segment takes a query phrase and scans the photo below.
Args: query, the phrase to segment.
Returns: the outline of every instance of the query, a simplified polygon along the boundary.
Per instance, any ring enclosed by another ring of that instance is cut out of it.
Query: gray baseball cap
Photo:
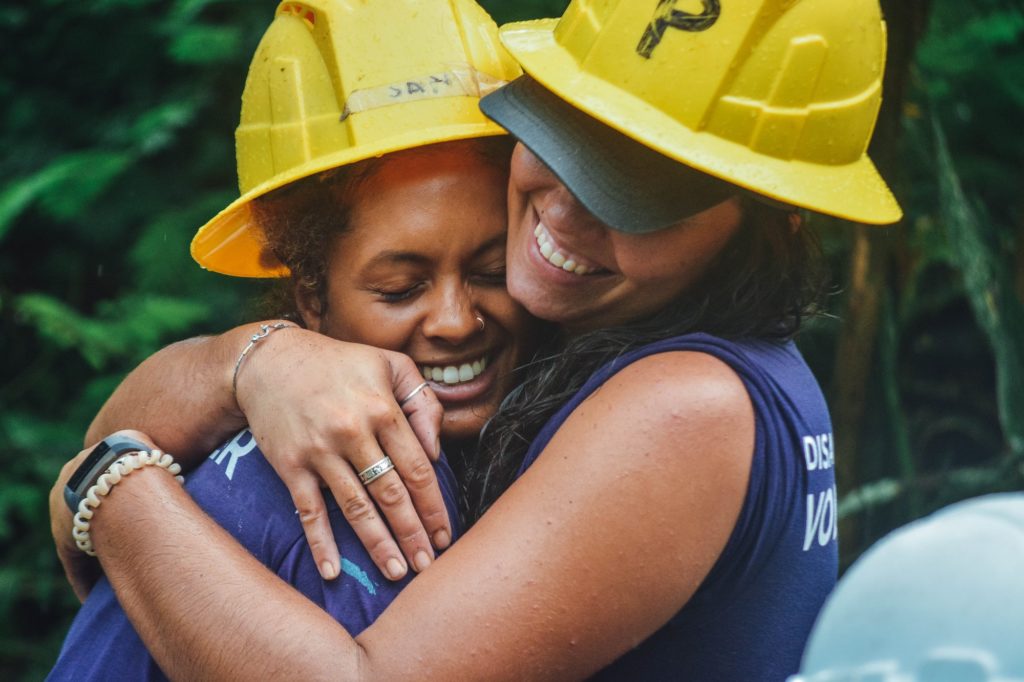
[[[660,230],[709,208],[740,192],[740,188],[701,172],[657,152],[586,114],[552,93],[529,76],[524,76],[481,99],[481,108],[485,114],[506,129],[547,165],[583,206],[608,226],[625,233],[641,234]]]

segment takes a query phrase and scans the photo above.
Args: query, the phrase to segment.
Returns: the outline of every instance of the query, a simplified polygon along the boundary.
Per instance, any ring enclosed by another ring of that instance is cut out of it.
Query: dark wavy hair
[[[656,314],[621,326],[592,331],[575,337],[553,339],[525,369],[522,383],[508,395],[481,435],[478,454],[466,480],[465,521],[474,523],[512,482],[529,446],[548,419],[581,388],[596,370],[626,352],[657,341],[692,332],[703,332],[725,338],[755,338],[785,341],[795,336],[806,317],[818,313],[827,278],[820,243],[815,232],[805,226],[795,227],[792,210],[771,206],[741,195],[743,216],[739,229],[699,281]]]

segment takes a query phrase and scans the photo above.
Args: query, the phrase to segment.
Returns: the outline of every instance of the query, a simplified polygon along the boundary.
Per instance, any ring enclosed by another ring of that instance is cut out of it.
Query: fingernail
[[[386,563],[386,570],[388,575],[391,580],[397,580],[401,578],[405,575],[406,571],[404,564],[396,558],[391,558]]]
[[[442,529],[433,534],[433,543],[436,549],[441,550],[445,549],[449,546],[451,538],[447,529]]]
[[[328,561],[322,561],[320,568],[322,577],[326,580],[334,580],[338,575],[338,571],[332,562]]]
[[[431,559],[427,552],[420,550],[414,557],[413,563],[417,572],[421,572],[427,569],[431,563]]]
[[[441,453],[441,444],[440,437],[438,436],[435,443],[435,447],[434,454],[435,452],[435,457],[439,457]]]

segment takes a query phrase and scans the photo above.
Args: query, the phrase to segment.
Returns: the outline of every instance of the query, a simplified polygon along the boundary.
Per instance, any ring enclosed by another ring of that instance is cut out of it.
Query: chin
[[[441,437],[445,440],[476,440],[485,423],[493,414],[494,410],[486,410],[487,414],[483,416],[470,408],[456,408],[450,412],[446,409],[441,428]]]

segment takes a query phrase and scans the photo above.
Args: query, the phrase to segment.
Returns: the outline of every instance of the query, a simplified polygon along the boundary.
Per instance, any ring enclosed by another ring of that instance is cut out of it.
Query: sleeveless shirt
[[[688,603],[658,631],[595,676],[602,680],[674,679],[725,682],[779,681],[798,671],[802,649],[824,600],[835,584],[838,565],[836,504],[831,425],[825,401],[815,378],[792,342],[777,343],[760,340],[730,341],[700,333],[660,341],[627,353],[598,370],[569,402],[551,417],[532,444],[519,471],[520,475],[537,459],[561,425],[578,406],[618,372],[634,362],[659,352],[692,351],[706,353],[726,363],[743,381],[755,412],[755,442],[748,487],[740,516],[720,557]]]

